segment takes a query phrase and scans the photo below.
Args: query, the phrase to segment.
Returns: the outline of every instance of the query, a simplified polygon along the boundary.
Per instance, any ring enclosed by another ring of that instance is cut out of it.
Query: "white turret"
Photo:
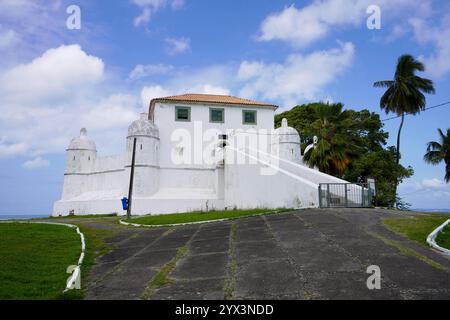
[[[66,173],[89,173],[93,170],[96,158],[97,158],[97,152],[95,143],[89,139],[86,128],[82,128],[80,131],[80,135],[71,141],[67,150]]]
[[[128,128],[127,147],[127,165],[126,165],[128,173],[131,166],[133,145],[134,140],[136,137],[136,146],[135,169],[133,194],[136,196],[150,196],[157,192],[159,188],[159,130],[155,124],[148,119],[148,113],[142,113],[139,119],[133,122]]]
[[[276,129],[272,138],[272,153],[276,156],[296,163],[300,163],[302,158],[301,155],[300,140],[300,136],[296,129],[288,126],[288,121],[284,118],[282,121],[282,125],[280,128]]]
[[[81,195],[82,193],[90,190],[89,176],[94,170],[97,157],[97,152],[95,143],[89,139],[86,128],[81,128],[79,137],[72,139],[66,151],[66,165],[63,190],[62,196],[62,200],[69,199]]]

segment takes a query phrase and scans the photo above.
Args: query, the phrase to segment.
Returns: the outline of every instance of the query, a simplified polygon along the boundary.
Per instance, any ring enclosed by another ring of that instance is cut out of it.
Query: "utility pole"
[[[129,188],[128,199],[127,218],[128,219],[132,218],[131,217],[132,198],[133,188],[134,177],[135,161],[135,157],[137,140],[135,137],[133,143],[132,158],[130,178]]]

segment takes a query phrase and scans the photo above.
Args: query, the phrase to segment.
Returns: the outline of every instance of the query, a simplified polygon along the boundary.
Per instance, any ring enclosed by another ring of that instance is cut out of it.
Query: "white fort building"
[[[176,96],[154,99],[150,102],[149,113],[145,113],[128,127],[126,152],[117,156],[98,157],[96,144],[88,136],[86,129],[81,129],[80,136],[73,139],[67,149],[67,159],[62,196],[54,205],[54,216],[119,213],[125,214],[120,199],[128,196],[134,139],[136,141],[132,209],[132,215],[160,214],[220,209],[271,208],[296,208],[319,207],[319,183],[346,183],[341,180],[307,167],[303,162],[299,134],[283,120],[282,126],[274,131],[274,114],[277,106],[260,102],[228,96],[192,94]]]

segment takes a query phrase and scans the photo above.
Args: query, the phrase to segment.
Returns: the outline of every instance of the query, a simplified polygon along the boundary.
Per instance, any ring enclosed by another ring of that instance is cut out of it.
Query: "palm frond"
[[[390,87],[395,84],[395,82],[391,80],[387,80],[383,81],[378,81],[374,83],[374,87]]]
[[[424,161],[433,165],[436,165],[440,163],[443,159],[442,153],[439,151],[428,151],[424,156]]]
[[[443,149],[441,144],[437,142],[433,141],[432,141],[427,144],[427,151],[439,151],[439,153]]]

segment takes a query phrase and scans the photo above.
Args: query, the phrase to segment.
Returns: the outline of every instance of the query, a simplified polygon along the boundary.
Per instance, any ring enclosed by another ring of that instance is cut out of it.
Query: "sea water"
[[[51,216],[47,215],[43,214],[45,215],[0,215],[0,221],[11,220],[26,220],[40,218],[47,218]]]

